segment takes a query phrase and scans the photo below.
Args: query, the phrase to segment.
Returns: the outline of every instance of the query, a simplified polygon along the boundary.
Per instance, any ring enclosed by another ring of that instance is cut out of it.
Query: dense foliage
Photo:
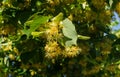
[[[120,31],[112,31],[111,27],[118,23],[114,17],[114,11],[120,15],[120,0],[0,0],[0,57],[0,77],[119,77],[120,75]]]

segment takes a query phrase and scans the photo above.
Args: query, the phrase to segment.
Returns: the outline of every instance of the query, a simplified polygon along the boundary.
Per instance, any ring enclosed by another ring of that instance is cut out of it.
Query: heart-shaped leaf
[[[76,45],[77,43],[76,44],[77,38],[78,36],[76,31],[75,28],[74,24],[67,18],[64,20],[63,19],[62,26],[63,24],[63,29],[62,29],[64,36],[70,39],[72,39],[67,41],[65,43],[66,46]]]

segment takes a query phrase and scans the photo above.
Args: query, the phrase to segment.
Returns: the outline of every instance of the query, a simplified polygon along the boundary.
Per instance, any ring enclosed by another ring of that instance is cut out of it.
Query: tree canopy
[[[111,28],[119,23],[114,17],[114,13],[117,13],[120,17],[120,0],[0,0],[0,57],[0,77],[119,77],[120,75],[120,30],[114,31]]]

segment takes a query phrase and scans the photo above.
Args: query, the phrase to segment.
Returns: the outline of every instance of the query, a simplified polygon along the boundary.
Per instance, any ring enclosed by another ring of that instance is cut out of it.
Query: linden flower
[[[15,47],[14,46],[13,50],[18,56],[19,54],[19,52],[17,48]]]
[[[83,75],[87,76],[89,73],[88,71],[84,69],[82,72]]]
[[[52,39],[53,37],[56,38],[57,38],[58,34],[58,28],[56,26],[52,26],[50,29],[46,30],[46,35],[48,40]]]
[[[92,2],[95,8],[96,7],[98,9],[104,8],[105,6],[105,0],[92,0]]]
[[[50,6],[54,6],[59,4],[60,2],[60,0],[47,0],[48,3],[52,5]]]
[[[83,60],[80,60],[79,63],[82,67],[86,67],[87,65],[87,61]]]
[[[110,72],[115,72],[116,68],[117,67],[113,64],[111,65],[109,65],[104,69]]]
[[[9,54],[10,61],[11,60],[15,60],[15,55],[11,54]]]
[[[4,50],[2,51],[7,51],[11,50],[12,52],[12,41],[7,42],[9,43],[3,44],[1,48]]]
[[[33,76],[37,74],[37,72],[33,70],[30,70],[31,77],[32,76]]]
[[[60,54],[61,48],[59,47],[57,42],[55,40],[54,42],[50,42],[45,46],[46,54],[45,56],[48,58],[52,58],[56,57]]]
[[[120,65],[119,63],[118,68],[120,71]]]
[[[111,53],[111,51],[109,50],[104,50],[101,52],[103,55],[107,55]]]
[[[101,62],[102,61],[102,57],[99,56],[95,58],[96,61]]]
[[[57,51],[56,50],[56,49],[58,46],[57,42],[50,42],[45,46],[45,50],[49,52]]]
[[[112,45],[111,47],[112,43],[110,40],[105,40],[105,42],[101,43],[101,52],[103,55],[107,55],[111,53]]]
[[[120,2],[118,2],[116,6],[116,10],[119,15],[120,13],[120,8],[119,10],[120,6]]]
[[[75,46],[70,46],[72,47],[66,47],[64,53],[63,51],[63,56],[66,57],[74,57],[78,55],[80,53],[81,49],[79,47]]]
[[[58,28],[56,26],[52,26],[54,27],[51,27],[50,31],[50,35],[54,35],[58,34]]]
[[[91,74],[94,74],[99,72],[101,68],[101,67],[97,65],[98,66],[93,66],[91,70],[90,71]]]
[[[51,22],[48,24],[51,28],[51,26],[58,26],[58,23],[56,22]]]

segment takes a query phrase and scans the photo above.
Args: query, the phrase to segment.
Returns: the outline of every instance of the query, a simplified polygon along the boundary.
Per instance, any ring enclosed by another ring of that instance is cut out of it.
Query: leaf
[[[46,23],[51,17],[49,16],[37,16],[31,20],[29,20],[25,23],[25,27],[24,28],[23,33],[27,35],[28,38],[30,34],[32,34],[30,33],[34,31],[42,25]],[[26,29],[27,25],[29,28],[30,29]]]
[[[37,31],[33,32],[30,34],[34,37],[38,37],[44,33],[45,32],[35,32]]]
[[[116,62],[114,63],[116,64],[120,64],[120,60]]]
[[[74,24],[67,18],[63,21],[62,26],[63,24],[63,29],[62,29],[64,36],[72,40],[65,41],[67,42],[66,43],[65,42],[66,46],[76,45],[77,37],[78,36],[76,31],[75,28]]]

